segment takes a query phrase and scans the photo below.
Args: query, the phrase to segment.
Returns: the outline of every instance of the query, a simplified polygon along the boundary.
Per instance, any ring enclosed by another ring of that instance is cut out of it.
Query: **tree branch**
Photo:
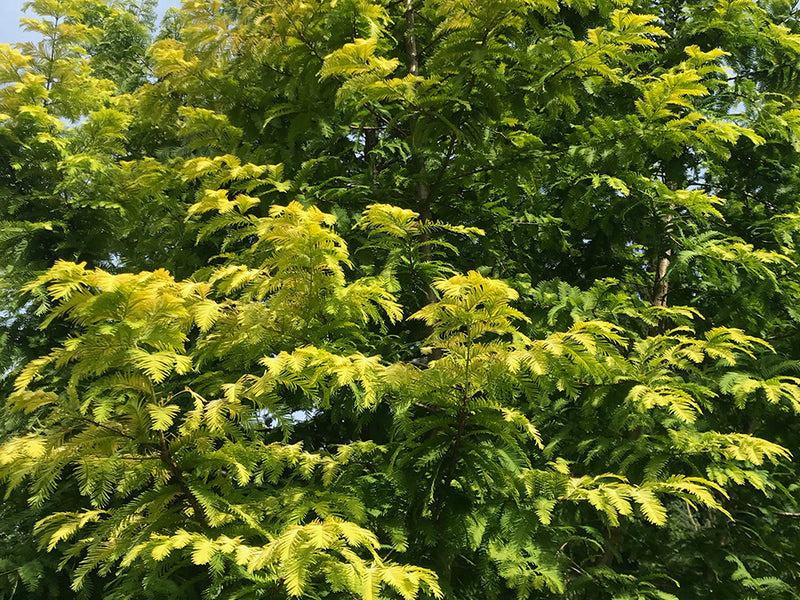
[[[210,524],[207,520],[203,509],[196,497],[192,492],[187,483],[180,468],[172,456],[164,433],[160,431],[160,457],[162,462],[166,467],[185,496],[193,510],[195,519],[205,528],[210,528]]]

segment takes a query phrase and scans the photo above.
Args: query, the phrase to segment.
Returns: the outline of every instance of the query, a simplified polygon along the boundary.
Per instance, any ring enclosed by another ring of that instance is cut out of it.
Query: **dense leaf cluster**
[[[42,36],[37,44],[0,45],[0,363],[0,475],[8,495],[0,510],[0,598],[436,598],[705,599],[796,598],[800,568],[797,471],[800,408],[798,238],[800,25],[794,4],[779,0],[603,1],[583,0],[186,0],[156,28],[153,1],[33,0],[23,25]]]

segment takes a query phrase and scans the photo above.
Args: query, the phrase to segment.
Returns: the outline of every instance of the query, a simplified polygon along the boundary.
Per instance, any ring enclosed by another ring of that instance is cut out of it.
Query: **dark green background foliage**
[[[800,588],[800,494],[795,456],[800,452],[800,252],[800,25],[795,3],[780,1],[491,0],[188,0],[157,24],[153,1],[33,0],[23,26],[41,35],[38,43],[0,46],[0,474],[8,494],[0,509],[0,598],[385,598],[792,599]]]

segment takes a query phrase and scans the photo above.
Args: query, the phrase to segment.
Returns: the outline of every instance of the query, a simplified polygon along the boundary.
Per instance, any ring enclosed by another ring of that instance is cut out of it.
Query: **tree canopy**
[[[8,495],[0,510],[0,598],[387,598],[628,600],[797,598],[800,581],[800,473],[793,460],[800,446],[799,332],[800,24],[795,3],[776,0],[492,0],[186,0],[157,24],[153,0],[32,0],[22,24],[42,41],[0,46],[0,392],[0,478]]]

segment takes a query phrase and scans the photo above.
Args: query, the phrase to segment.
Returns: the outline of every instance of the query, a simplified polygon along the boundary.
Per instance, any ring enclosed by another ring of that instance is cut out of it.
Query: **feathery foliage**
[[[186,0],[157,26],[153,0],[33,0],[23,25],[41,41],[0,46],[0,396],[0,471],[8,496],[0,512],[0,598],[350,597],[379,598],[793,598],[798,585],[797,411],[800,406],[798,240],[798,13],[793,3],[781,1],[403,0]]]

